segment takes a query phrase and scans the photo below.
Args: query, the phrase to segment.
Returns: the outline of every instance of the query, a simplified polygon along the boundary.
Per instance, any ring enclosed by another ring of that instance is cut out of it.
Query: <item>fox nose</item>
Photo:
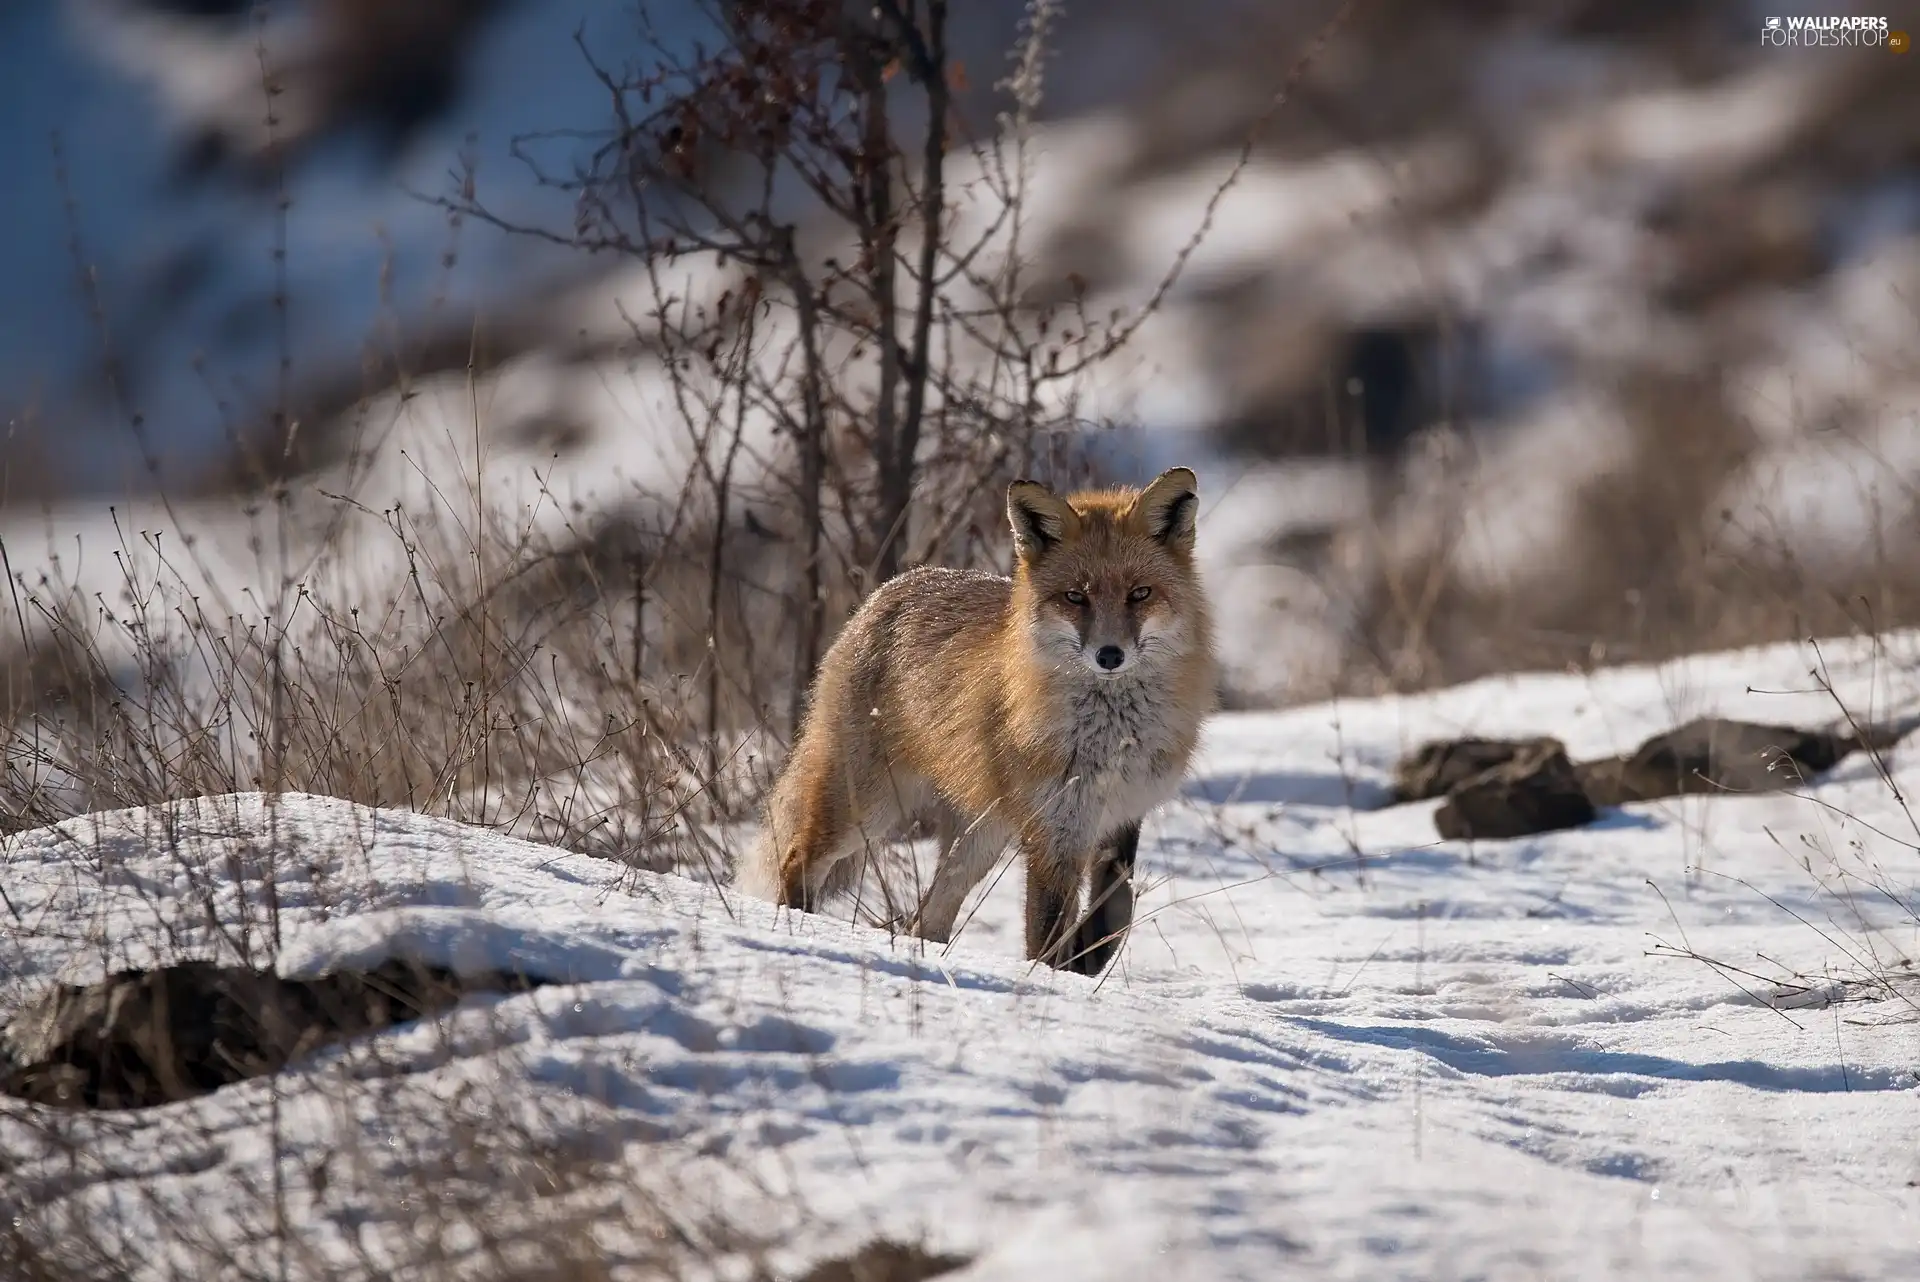
[[[1120,647],[1113,645],[1104,645],[1096,652],[1095,659],[1097,664],[1103,669],[1111,671],[1121,666],[1125,658],[1125,654]]]

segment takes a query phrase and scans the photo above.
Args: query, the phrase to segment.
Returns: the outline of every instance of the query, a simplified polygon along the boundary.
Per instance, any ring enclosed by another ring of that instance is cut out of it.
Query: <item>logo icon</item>
[[[1779,30],[1781,26],[1781,19],[1778,17],[1770,17],[1766,19],[1766,29],[1770,31]]]
[[[1886,42],[1890,51],[1897,54],[1905,54],[1911,50],[1911,40],[1909,34],[1905,31],[1893,31],[1888,34]]]

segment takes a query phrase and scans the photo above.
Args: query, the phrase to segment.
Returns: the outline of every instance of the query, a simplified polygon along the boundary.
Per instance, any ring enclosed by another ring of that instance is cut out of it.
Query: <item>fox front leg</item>
[[[1069,961],[1071,970],[1091,976],[1100,975],[1111,962],[1132,923],[1134,902],[1132,878],[1140,832],[1137,822],[1122,827],[1094,866],[1087,914],[1076,930]]]
[[[1023,843],[1027,875],[1026,894],[1026,953],[1029,960],[1039,960],[1057,969],[1066,967],[1076,938],[1075,911],[1079,888],[1079,868],[1075,861],[1060,858],[1049,847],[1033,842]]]

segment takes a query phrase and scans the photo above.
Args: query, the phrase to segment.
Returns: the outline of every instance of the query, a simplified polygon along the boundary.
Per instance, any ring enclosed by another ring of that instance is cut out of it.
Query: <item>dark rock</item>
[[[1705,717],[1649,739],[1631,754],[1582,764],[1577,770],[1591,799],[1598,805],[1616,805],[1695,793],[1742,793],[1768,791],[1794,786],[1830,768],[1860,745],[1851,735]]]
[[[1453,787],[1435,815],[1435,824],[1443,839],[1505,839],[1581,826],[1594,820],[1596,811],[1562,745],[1553,740],[1539,740],[1504,761]]]
[[[0,1092],[41,1103],[70,1107],[145,1108],[204,1095],[222,1086],[270,1073],[324,1045],[448,1009],[469,992],[524,992],[541,982],[524,976],[499,973],[457,975],[441,968],[392,959],[369,971],[346,971],[306,980],[285,979],[269,971],[201,962],[118,972],[91,986],[57,985],[19,1011],[0,1032]]]
[[[1628,773],[1631,757],[1613,757],[1578,763],[1575,770],[1584,791],[1596,806],[1615,806],[1649,798],[1630,782]]]
[[[1523,755],[1549,750],[1564,753],[1564,746],[1559,740],[1546,737],[1508,740],[1471,737],[1430,742],[1403,758],[1395,767],[1392,800],[1396,804],[1444,796],[1463,783]]]
[[[967,1257],[934,1253],[916,1245],[880,1239],[870,1242],[850,1255],[824,1261],[797,1278],[795,1282],[922,1282],[954,1272],[971,1262]]]

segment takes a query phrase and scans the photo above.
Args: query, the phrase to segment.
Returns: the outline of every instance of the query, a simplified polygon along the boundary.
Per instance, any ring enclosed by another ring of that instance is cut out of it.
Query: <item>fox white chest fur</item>
[[[1059,849],[1072,849],[1083,858],[1176,794],[1189,762],[1173,723],[1181,710],[1170,706],[1170,692],[1164,684],[1134,681],[1086,684],[1065,698],[1070,759],[1063,779],[1034,802],[1047,817]]]

